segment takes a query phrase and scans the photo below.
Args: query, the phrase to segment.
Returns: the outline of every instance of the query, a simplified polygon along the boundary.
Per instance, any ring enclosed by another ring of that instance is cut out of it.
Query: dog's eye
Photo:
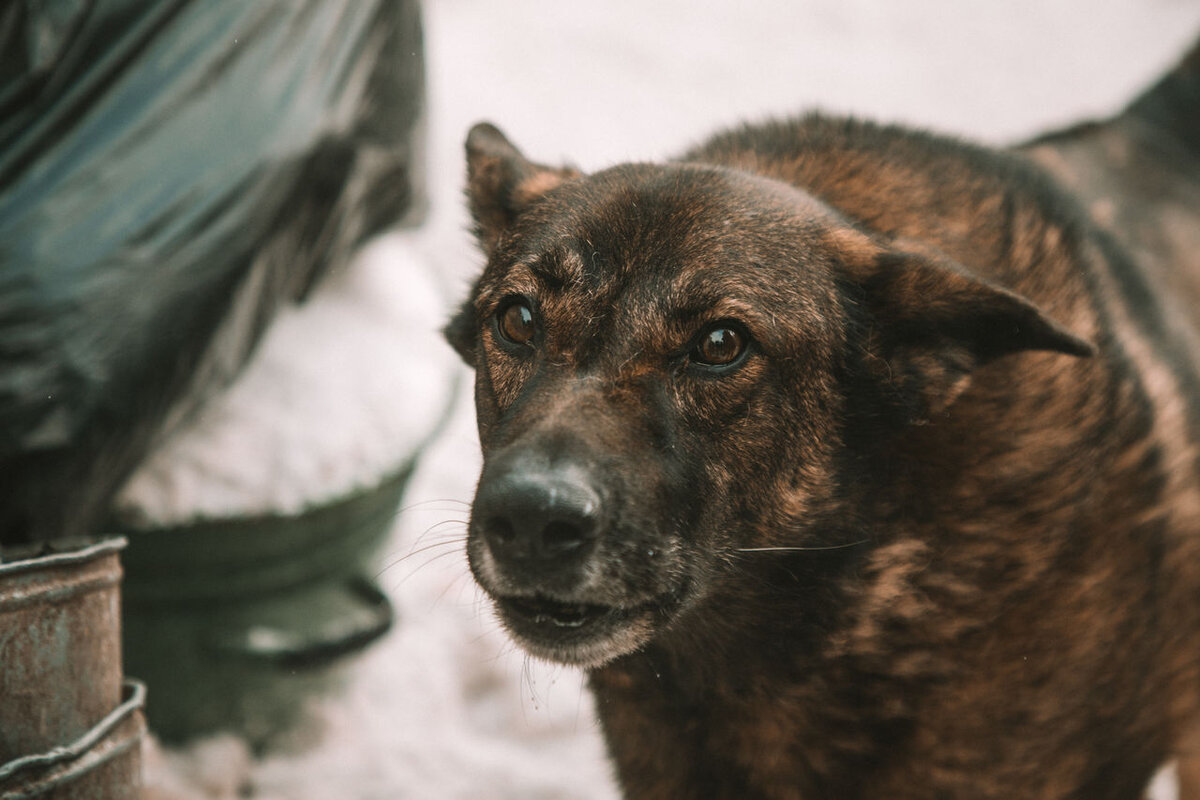
[[[705,330],[699,338],[690,355],[692,361],[701,365],[718,367],[731,365],[738,361],[745,351],[747,344],[747,337],[738,330],[726,324],[717,324]]]
[[[502,338],[514,344],[521,345],[528,345],[534,337],[536,330],[533,313],[528,304],[522,300],[514,300],[501,309],[497,316],[497,328]]]

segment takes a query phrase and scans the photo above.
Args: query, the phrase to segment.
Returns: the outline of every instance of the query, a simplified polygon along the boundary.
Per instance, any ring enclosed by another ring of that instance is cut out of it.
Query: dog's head
[[[854,421],[904,425],[944,409],[963,390],[978,365],[1017,350],[1044,349],[1083,354],[1090,348],[1012,292],[980,282],[948,261],[897,249],[856,229],[815,198],[789,185],[722,168],[693,164],[619,166],[589,176],[530,163],[492,125],[480,124],[468,135],[468,199],[488,265],[445,333],[476,374],[475,393],[484,464],[471,516],[468,550],[472,570],[514,638],[536,656],[592,667],[639,648],[721,584],[736,579],[737,554],[751,548],[834,545],[821,521],[837,513]]]

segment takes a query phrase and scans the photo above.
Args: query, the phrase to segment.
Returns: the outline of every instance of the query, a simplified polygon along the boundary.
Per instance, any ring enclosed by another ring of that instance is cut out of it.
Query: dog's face
[[[1018,349],[1054,349],[1082,354],[1088,348],[1016,295],[971,279],[951,266],[891,249],[848,225],[811,196],[790,186],[719,168],[696,165],[626,165],[588,176],[531,164],[491,126],[480,125],[468,138],[469,198],[488,264],[467,302],[447,328],[448,339],[476,371],[476,401],[484,464],[469,525],[468,553],[472,570],[514,638],[535,656],[591,667],[637,649],[738,573],[739,554],[751,548],[833,546],[828,521],[842,502],[852,423],[869,418],[909,421],[943,409],[962,391],[976,365]]]

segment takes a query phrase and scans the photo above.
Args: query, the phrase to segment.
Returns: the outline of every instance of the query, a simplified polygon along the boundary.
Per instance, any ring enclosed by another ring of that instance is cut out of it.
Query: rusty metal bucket
[[[5,549],[0,567],[0,798],[69,796],[95,798],[136,797],[138,754],[133,744],[141,738],[141,693],[123,687],[120,628],[120,585],[122,574],[119,556],[126,540],[116,539],[55,544],[50,552]],[[107,787],[85,781],[116,779],[128,772],[129,781]],[[55,794],[58,785],[74,784],[73,794]],[[100,752],[89,749],[105,743]]]
[[[123,703],[77,740],[44,753],[23,757],[0,765],[0,800],[138,800],[141,790],[141,745],[147,729],[143,715],[145,688],[141,683],[127,681],[124,687]]]

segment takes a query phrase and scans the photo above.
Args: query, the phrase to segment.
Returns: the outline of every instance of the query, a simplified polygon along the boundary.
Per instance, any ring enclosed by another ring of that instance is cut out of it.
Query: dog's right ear
[[[476,291],[472,291],[468,298],[460,306],[442,330],[445,339],[459,355],[468,366],[475,367],[475,354],[477,338],[477,324],[473,299]]]
[[[571,167],[553,168],[531,162],[513,146],[499,129],[489,123],[481,122],[472,127],[466,141],[468,176],[466,194],[475,225],[475,232],[484,253],[490,256],[501,236],[529,203],[565,181],[579,176],[581,172]]]
[[[829,233],[849,282],[857,287],[856,304],[865,312],[866,342],[863,349],[871,356],[879,378],[910,422],[924,422],[948,408],[970,383],[974,370],[996,359],[1024,351],[1049,351],[1084,358],[1095,354],[1095,346],[1063,327],[1026,297],[973,275],[965,267],[939,254],[899,249],[903,242],[883,246],[849,229],[835,229]]]

